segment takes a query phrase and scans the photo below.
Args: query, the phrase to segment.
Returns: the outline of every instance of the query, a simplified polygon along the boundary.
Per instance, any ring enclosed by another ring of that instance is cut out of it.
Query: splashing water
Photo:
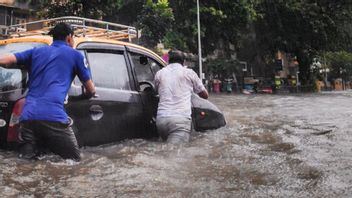
[[[222,110],[227,120],[227,126],[222,128],[204,133],[193,133],[190,144],[180,145],[168,145],[159,141],[139,140],[130,140],[102,146],[82,148],[82,161],[78,163],[70,160],[62,160],[56,156],[45,156],[37,161],[25,161],[17,158],[14,152],[0,151],[0,191],[4,197],[349,197],[352,193],[352,154],[351,136],[350,131],[352,127],[350,102],[352,98],[352,92],[329,92],[320,94],[287,95],[212,95],[209,99]]]

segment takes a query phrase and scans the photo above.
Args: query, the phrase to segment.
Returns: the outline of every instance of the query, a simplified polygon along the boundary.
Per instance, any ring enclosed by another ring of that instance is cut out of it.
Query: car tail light
[[[21,115],[25,100],[26,99],[22,98],[15,103],[11,116],[9,124],[7,139],[7,142],[14,142],[18,141],[18,135],[19,123],[20,115]]]

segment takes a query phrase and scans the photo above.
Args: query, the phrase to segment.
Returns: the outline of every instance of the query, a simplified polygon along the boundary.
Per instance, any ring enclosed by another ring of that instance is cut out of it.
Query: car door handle
[[[91,118],[94,120],[100,120],[103,116],[104,112],[103,114],[103,108],[99,105],[92,105],[89,109]]]
[[[92,105],[89,109],[90,112],[93,113],[103,113],[103,109],[102,108],[100,105]]]

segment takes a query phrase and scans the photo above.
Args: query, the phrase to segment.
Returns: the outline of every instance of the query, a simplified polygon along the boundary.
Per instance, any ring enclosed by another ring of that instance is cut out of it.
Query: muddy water
[[[156,141],[132,140],[99,147],[82,149],[83,160],[79,164],[69,160],[65,161],[53,156],[45,156],[38,161],[30,162],[17,159],[15,153],[0,151],[0,197],[203,197],[352,197],[352,106],[351,108],[352,92],[330,92],[321,94],[303,95],[212,95],[210,99],[224,112],[228,125],[222,129],[193,134],[190,144],[179,146],[172,146]]]

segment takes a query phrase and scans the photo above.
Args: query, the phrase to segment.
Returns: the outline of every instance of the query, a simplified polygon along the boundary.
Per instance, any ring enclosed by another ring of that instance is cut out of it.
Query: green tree
[[[334,79],[338,78],[342,78],[345,80],[350,81],[352,76],[352,53],[351,53],[344,51],[340,51],[338,52],[327,52],[324,57],[325,57],[327,65],[329,65],[330,71],[330,77]]]
[[[108,5],[109,9],[104,11],[105,15],[103,19],[108,21],[115,22],[127,25],[136,26],[137,24],[138,18],[141,12],[146,1],[147,0],[115,0],[116,4],[115,6],[109,6]]]
[[[138,17],[138,29],[141,29],[142,31],[141,43],[148,47],[155,47],[163,38],[171,27],[174,20],[174,16],[172,10],[169,6],[169,0],[159,0],[155,3],[151,0],[147,0],[143,8],[141,13]]]
[[[293,54],[297,57],[300,67],[300,78],[302,82],[308,84],[312,78],[310,74],[310,66],[314,57],[326,51],[351,51],[352,35],[352,3],[348,0],[333,1],[323,0],[215,0],[200,0],[200,7],[202,51],[203,56],[213,55],[216,50],[218,56],[225,62],[232,58],[235,53],[240,55],[241,60],[258,62],[264,65],[269,65],[275,62],[275,55],[278,50]],[[168,48],[177,48],[187,52],[198,53],[197,31],[197,15],[196,0],[95,0],[89,1],[81,0],[61,1],[41,0],[44,2],[41,14],[45,17],[51,17],[71,15],[100,19],[136,26],[142,30],[142,44],[152,48],[161,40]],[[245,52],[246,55],[242,56],[240,52]]]
[[[71,0],[67,1],[57,0],[52,1],[50,0],[41,0],[41,10],[38,15],[43,18],[51,18],[65,16],[77,16],[96,19],[101,19],[107,16],[111,17],[118,9],[122,6],[123,2],[122,0],[92,0],[88,1],[84,0]]]
[[[268,0],[262,0],[257,2],[256,6],[256,10],[258,17],[255,23],[255,27],[258,46],[263,54],[270,54],[274,55],[277,50],[281,50],[296,55],[300,66],[300,73],[303,83],[308,84],[310,79],[310,66],[313,58],[322,51],[332,50],[333,51],[346,49],[351,45],[352,36],[346,27],[351,24],[352,6],[349,0],[336,1],[302,0],[280,0],[276,1]]]
[[[242,38],[246,36],[247,27],[250,21],[255,18],[255,11],[253,5],[253,0],[246,1],[242,0],[235,1],[231,0],[213,1],[215,0],[204,0],[200,2],[201,32],[202,48],[202,52],[205,56],[213,53],[215,49],[220,49],[225,52],[224,57],[230,57],[231,47],[230,43],[237,48],[241,46]],[[175,20],[171,33],[167,34],[165,41],[169,46],[196,53],[198,52],[197,33],[197,13],[196,0],[181,0],[177,1],[170,1],[170,5],[174,12]]]
[[[207,63],[208,68],[207,69],[208,72],[218,76],[220,79],[232,77],[232,74],[241,74],[242,72],[242,68],[243,66],[236,60],[227,59],[223,59],[219,58],[221,59],[209,60]]]

